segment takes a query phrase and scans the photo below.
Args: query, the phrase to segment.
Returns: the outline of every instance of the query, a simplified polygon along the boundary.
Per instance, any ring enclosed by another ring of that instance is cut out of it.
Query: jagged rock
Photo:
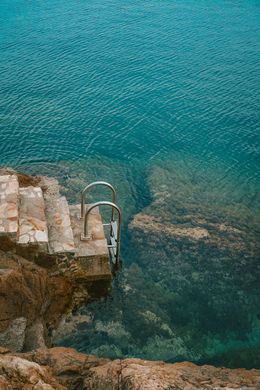
[[[2,347],[0,345],[0,355],[2,354],[4,354],[2,355],[7,354],[11,352],[8,348]]]
[[[55,327],[61,318],[73,305],[73,293],[75,286],[67,279],[61,276],[50,277],[46,270],[14,254],[0,251],[0,346],[9,348],[14,351],[21,351],[23,348],[26,334],[26,348],[38,348],[44,346],[43,332],[45,324]],[[43,321],[41,326],[39,321]]]
[[[11,389],[16,390],[65,390],[66,388],[57,382],[53,376],[50,368],[46,367],[42,367],[36,363],[27,360],[16,356],[0,356],[0,386],[1,390],[7,390]]]
[[[178,390],[194,390],[198,389],[231,390],[237,389],[244,390],[256,390],[260,388],[260,370],[254,370],[217,368],[209,365],[199,366],[187,362],[172,364],[156,361],[147,361],[138,359],[110,360],[82,354],[68,348],[53,348],[27,353],[18,356],[0,355],[0,378],[6,384],[16,384],[19,379],[23,383],[31,384],[41,380],[46,384],[53,386],[45,389],[94,390]],[[23,387],[14,387],[14,389],[23,389]],[[58,388],[58,383],[63,386]],[[25,387],[30,390],[33,387]]]
[[[24,347],[22,348],[26,351],[29,351],[41,348],[45,348],[46,347],[45,342],[45,335],[46,331],[43,323],[41,319],[37,318],[35,321],[31,326],[26,329],[25,336]]]
[[[6,253],[0,251],[0,324],[0,332],[5,331],[16,318],[23,317],[27,319],[29,326],[35,318],[35,317],[39,315],[39,309],[42,305],[45,299],[45,290],[47,282],[47,275],[46,271],[35,265],[21,258],[21,257]]]
[[[23,348],[25,337],[25,332],[27,320],[23,317],[19,318],[17,318],[12,321],[9,326],[4,332],[0,333],[0,345],[5,347],[13,351],[21,351]]]
[[[155,390],[183,389],[187,390],[204,389],[227,389],[257,389],[257,372],[252,370],[251,372],[241,369],[231,370],[209,366],[202,366],[200,367],[188,362],[172,364],[168,364],[161,362],[144,361],[139,359],[127,359],[121,361],[117,360],[98,367],[91,368],[89,377],[85,379],[85,389],[96,390],[114,390],[118,389],[127,390],[133,390],[144,389]]]
[[[67,313],[74,305],[74,290],[76,287],[70,280],[61,276],[54,276],[48,278],[46,289],[46,298],[44,304],[44,317],[46,320],[46,322],[56,326],[63,315]]]
[[[87,387],[83,387],[84,382],[85,378],[88,374],[90,368],[98,366],[110,361],[107,359],[98,358],[94,356],[85,355],[77,352],[73,349],[60,347],[61,348],[55,347],[57,348],[46,349],[48,350],[39,350],[34,352],[23,354],[23,357],[40,365],[49,366],[53,369],[53,373],[57,380],[67,388],[72,389],[87,389]]]
[[[13,351],[29,350],[44,347],[44,343],[49,345],[52,330],[56,328],[62,318],[74,308],[86,301],[91,296],[95,296],[96,292],[91,283],[87,284],[75,283],[74,278],[67,274],[54,274],[43,268],[11,252],[4,252],[0,250],[0,346],[8,348]],[[96,287],[101,295],[105,293],[104,288],[105,284],[102,280]]]

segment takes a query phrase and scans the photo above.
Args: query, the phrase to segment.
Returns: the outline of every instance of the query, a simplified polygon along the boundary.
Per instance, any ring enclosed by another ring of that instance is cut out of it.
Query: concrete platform
[[[101,217],[98,208],[92,210],[89,217],[89,230],[91,238],[86,241],[82,241],[80,238],[83,231],[83,220],[79,219],[80,213],[80,205],[69,206],[70,212],[70,216],[76,250],[75,255],[75,261],[84,271],[88,276],[88,280],[107,279],[111,279],[112,277],[110,266],[109,254]],[[80,270],[75,267],[75,272],[80,272]]]

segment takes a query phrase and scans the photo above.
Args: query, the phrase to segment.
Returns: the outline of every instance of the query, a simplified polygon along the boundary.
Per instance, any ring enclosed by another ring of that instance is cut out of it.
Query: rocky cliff
[[[66,279],[60,276],[50,276],[46,270],[26,260],[20,256],[11,253],[0,251],[0,346],[4,346],[14,351],[28,350],[35,348],[43,347],[48,339],[48,331],[50,332],[52,328],[56,326],[59,320],[70,308],[72,304],[72,299],[75,286]]]

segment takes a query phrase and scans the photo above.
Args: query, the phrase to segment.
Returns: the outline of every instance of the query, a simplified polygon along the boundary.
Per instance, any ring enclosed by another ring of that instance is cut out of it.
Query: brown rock
[[[50,277],[46,270],[16,255],[0,251],[0,346],[9,348],[13,351],[22,351],[26,337],[27,349],[35,349],[44,346],[45,323],[55,327],[61,318],[69,309],[73,302],[72,298],[74,288],[72,283],[67,279],[61,276],[56,276]]]
[[[107,363],[109,360],[83,354],[76,352],[74,349],[59,347],[54,348],[43,350],[39,350],[31,353],[23,354],[23,357],[31,361],[36,362],[41,365],[48,366],[52,367],[53,373],[60,383],[66,386],[66,388],[73,389],[87,389],[86,387],[82,387],[84,383],[85,378],[88,374],[90,368]]]
[[[13,174],[17,175],[20,187],[35,186],[37,186],[41,181],[42,180],[41,177],[37,176],[32,176],[17,172],[11,168],[0,168],[0,175],[8,175]]]
[[[0,345],[2,345],[7,348],[13,351],[21,351],[23,348],[25,337],[25,331],[27,322],[26,318],[22,317],[13,320],[5,331],[0,334]]]
[[[37,318],[33,324],[26,329],[25,334],[25,339],[23,349],[25,351],[30,351],[34,349],[44,348],[46,347],[45,342],[46,329],[41,319]]]
[[[85,379],[85,389],[112,390],[116,389],[129,390],[137,390],[142,389],[157,390],[176,389],[180,390],[211,389],[230,389],[234,388],[247,389],[259,389],[260,383],[259,370],[254,370],[248,371],[244,369],[236,369],[234,370],[209,366],[197,366],[194,364],[186,362],[182,363],[170,364],[159,362],[145,361],[138,359],[127,359],[121,361],[117,360],[101,366],[91,368],[89,377]]]
[[[0,390],[7,390],[11,389],[16,390],[65,390],[64,386],[60,385],[52,375],[51,369],[47,367],[42,367],[36,363],[14,356],[0,356]]]
[[[73,293],[74,287],[71,282],[63,277],[59,276],[54,276],[50,278],[49,277],[47,287],[48,307],[45,311],[45,318],[48,323],[52,323],[55,327],[58,322],[64,314],[68,312],[72,304]]]
[[[260,388],[260,370],[230,369],[213,367],[208,365],[200,366],[187,362],[173,364],[169,364],[158,361],[146,361],[139,359],[128,359],[111,361],[107,359],[103,359],[79,353],[72,349],[60,347],[47,350],[42,350],[20,355],[24,358],[37,363],[42,366],[50,366],[56,379],[68,389],[73,390],[156,390],[170,390],[174,389],[183,390],[210,389],[218,390],[223,389],[230,390],[239,388],[245,390],[256,390]]]
[[[1,375],[0,376],[0,389],[3,390],[12,390],[12,387],[5,378]]]
[[[0,324],[0,332],[5,331],[10,325],[13,320],[21,317],[26,318],[30,325],[37,315],[39,315],[39,307],[43,305],[47,279],[47,275],[46,271],[27,261],[14,255],[13,256],[6,254],[0,252]]]
[[[177,239],[186,239],[194,241],[205,239],[209,238],[209,232],[205,228],[199,227],[187,227],[173,224],[169,223],[161,223],[159,219],[153,216],[144,213],[140,213],[135,216],[133,220],[129,226],[131,230],[137,229],[141,230],[145,233],[159,234],[159,235],[163,234],[169,237]]]
[[[4,354],[3,355],[11,352],[8,348],[2,347],[0,347],[0,354]]]

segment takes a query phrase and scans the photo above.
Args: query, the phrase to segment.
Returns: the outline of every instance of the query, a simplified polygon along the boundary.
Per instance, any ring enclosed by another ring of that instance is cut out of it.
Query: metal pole
[[[111,189],[112,193],[112,203],[114,203],[115,205],[116,199],[116,193],[115,189],[110,183],[103,181],[96,181],[86,186],[81,193],[81,219],[85,218],[84,217],[85,211],[85,195],[87,191],[96,186],[100,185],[105,186]],[[114,208],[112,208],[112,213],[111,218],[113,222],[114,219]]]

